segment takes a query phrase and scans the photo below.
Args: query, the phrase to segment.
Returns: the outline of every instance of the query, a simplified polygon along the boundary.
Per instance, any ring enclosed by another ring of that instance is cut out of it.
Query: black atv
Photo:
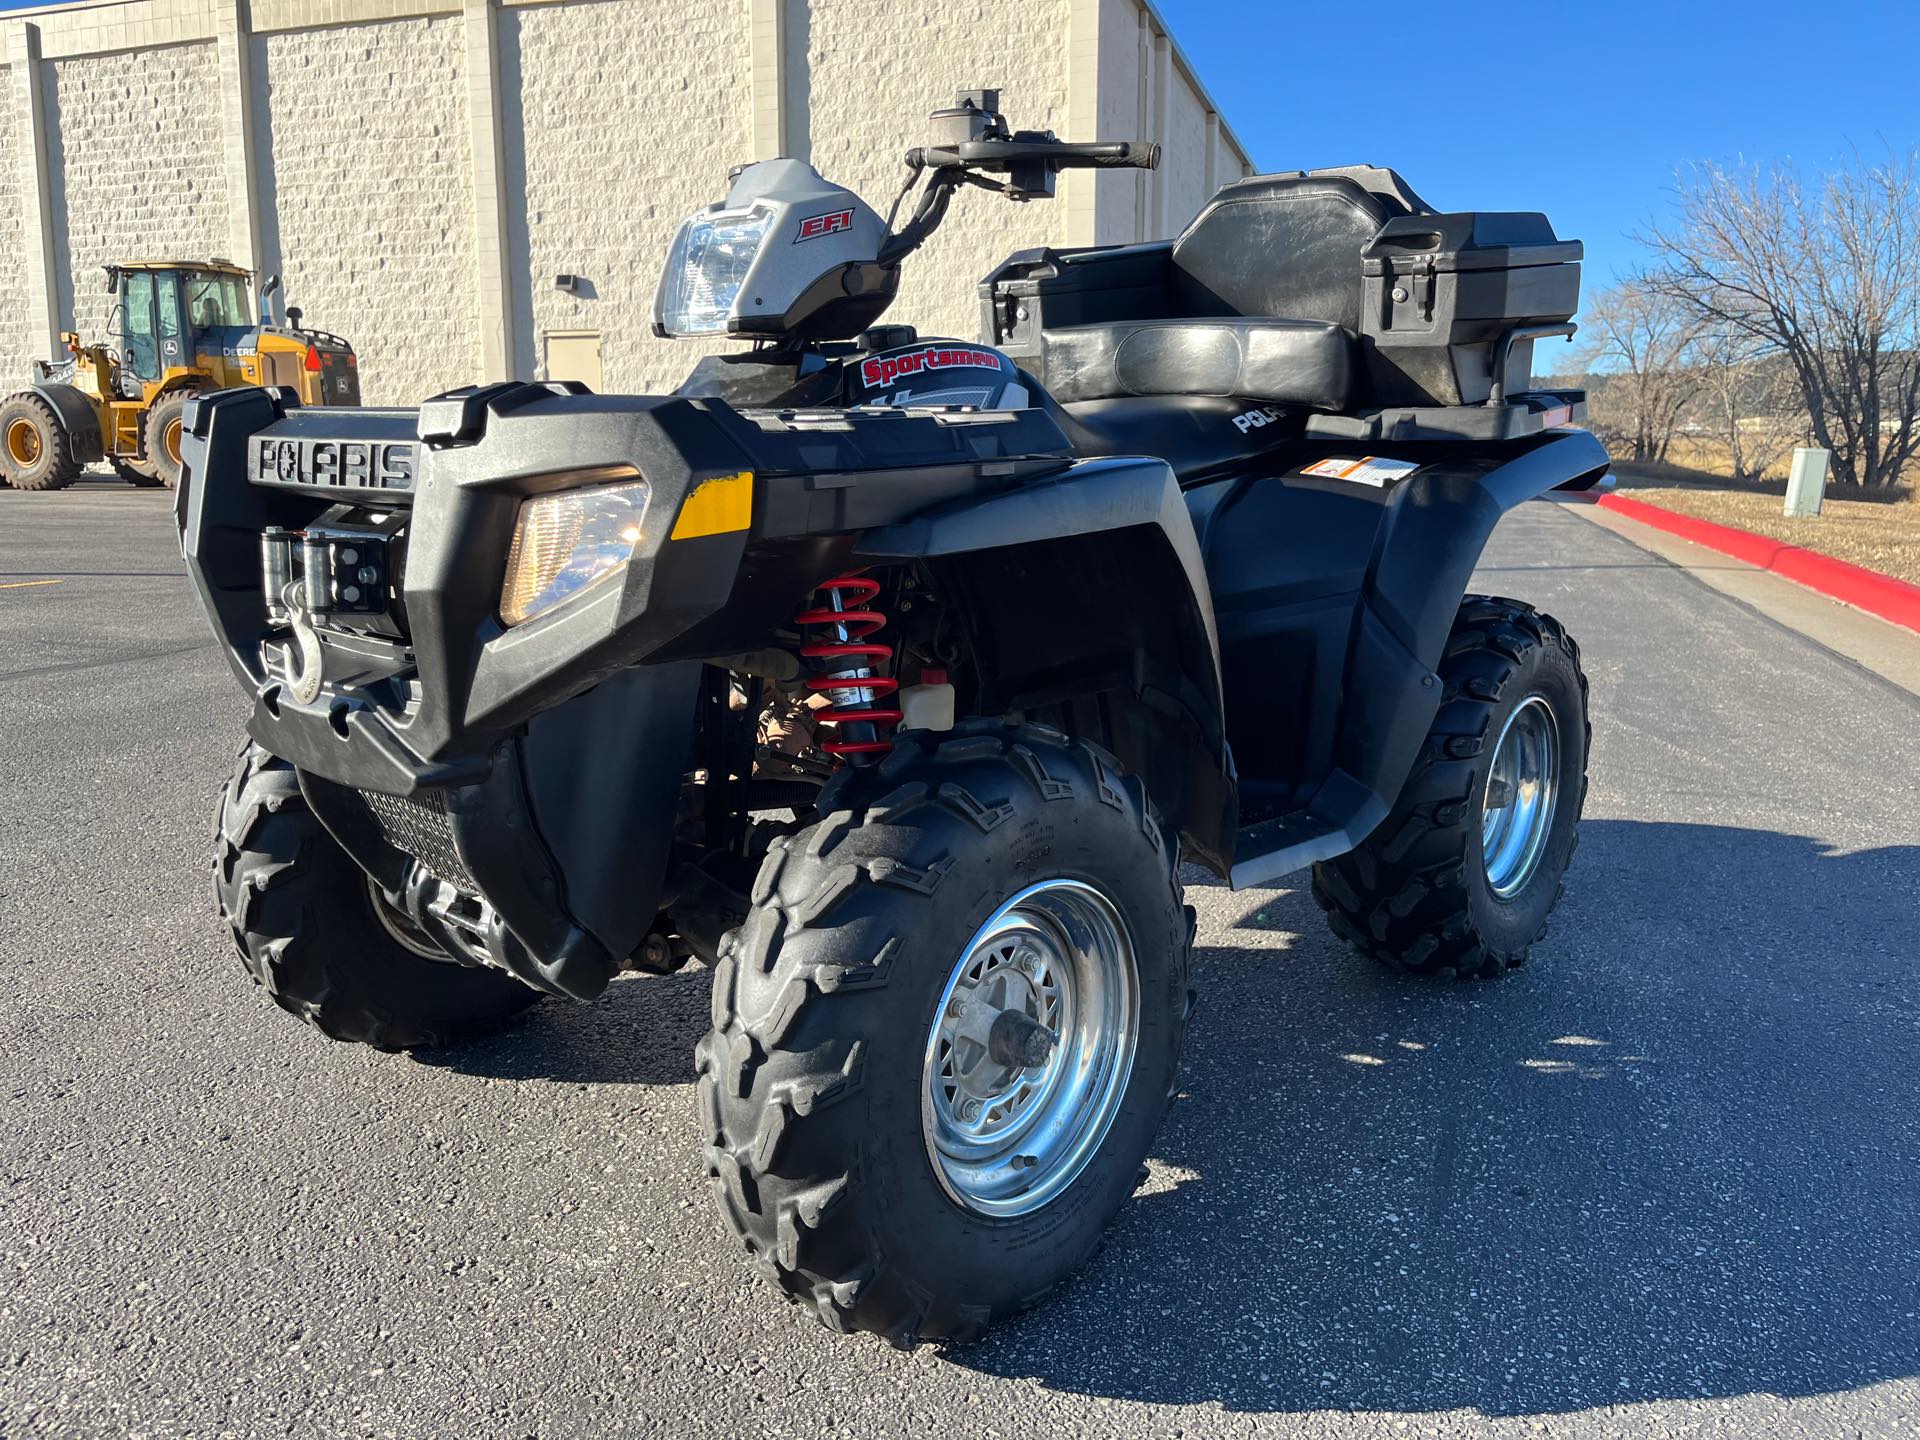
[[[832,1327],[954,1343],[1038,1299],[1085,1260],[1135,1184],[1174,1086],[1191,999],[1183,858],[1245,887],[1307,868],[1334,929],[1366,955],[1417,975],[1490,976],[1523,962],[1558,897],[1583,803],[1589,728],[1578,650],[1557,622],[1515,601],[1462,595],[1491,529],[1518,502],[1606,474],[1579,393],[1529,390],[1532,341],[1571,330],[1581,252],[1536,214],[1436,214],[1392,172],[1367,167],[1236,180],[1172,243],[1017,254],[984,282],[985,340],[930,339],[879,324],[907,259],[966,185],[1040,199],[1066,166],[1152,166],[1155,148],[1010,133],[989,91],[936,114],[934,145],[911,152],[900,227],[793,159],[751,165],[676,238],[656,309],[662,334],[739,336],[751,349],[703,361],[674,396],[600,396],[563,383],[471,387],[404,411],[303,408],[284,390],[217,393],[192,410],[179,517],[192,577],[255,713],[219,814],[215,893],[247,967],[278,1003],[331,1036],[392,1049],[446,1043],[499,1026],[546,994],[591,1000],[622,970],[713,964],[713,1030],[698,1047],[699,1105],[720,1212],[767,1277]]]

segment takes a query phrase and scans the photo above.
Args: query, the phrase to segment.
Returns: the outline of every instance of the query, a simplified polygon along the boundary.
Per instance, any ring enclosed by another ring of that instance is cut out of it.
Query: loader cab
[[[216,262],[202,267],[163,263],[109,267],[109,285],[115,295],[123,374],[146,394],[176,371],[207,369],[215,357],[235,356],[246,347],[254,329],[245,271]]]

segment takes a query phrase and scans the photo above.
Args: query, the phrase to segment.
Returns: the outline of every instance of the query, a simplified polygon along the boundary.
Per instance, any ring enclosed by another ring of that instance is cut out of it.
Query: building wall
[[[459,384],[543,373],[546,336],[573,330],[600,334],[604,389],[646,392],[676,385],[705,347],[651,337],[651,304],[664,251],[680,218],[723,194],[730,166],[782,153],[801,156],[884,211],[901,184],[903,150],[926,140],[928,112],[963,88],[998,87],[1011,123],[1079,138],[1162,140],[1169,172],[1065,175],[1059,201],[1017,205],[976,189],[958,195],[947,226],[911,263],[890,319],[965,338],[979,334],[978,280],[1012,251],[1040,244],[1125,243],[1178,229],[1207,191],[1208,103],[1147,0],[97,0],[93,4],[0,12],[0,70],[18,70],[0,92],[0,369],[11,379],[45,349],[44,314],[98,336],[108,313],[100,267],[111,259],[226,254],[283,274],[287,300],[358,347],[366,400],[402,404]],[[41,235],[15,234],[29,215],[38,176],[50,192]],[[35,151],[27,115],[32,93],[42,95],[47,143]],[[1221,129],[1219,177],[1241,174],[1246,161]],[[559,274],[580,277],[573,294],[554,286]]]
[[[1069,14],[1065,0],[1032,0],[1009,9],[990,3],[902,4],[894,0],[828,0],[814,5],[810,20],[811,160],[821,173],[852,189],[884,215],[905,177],[904,151],[927,142],[929,110],[949,103],[961,89],[999,88],[1003,112],[1014,129],[1067,130],[1068,50],[1063,38]],[[1017,248],[1066,243],[1066,209],[1055,202],[1016,204],[980,189],[956,195],[945,226],[905,267],[900,294],[885,319],[915,325],[923,332],[973,339],[980,334],[979,280]]]
[[[63,324],[91,336],[103,334],[111,305],[103,267],[118,261],[227,254],[229,236],[224,168],[218,148],[206,145],[210,108],[218,98],[213,47],[205,43],[48,61],[47,129],[59,141],[51,172],[51,205],[55,226],[63,231],[65,262],[60,307]]]
[[[43,343],[33,332],[25,281],[23,248],[27,241],[21,216],[20,189],[22,167],[18,161],[12,67],[0,64],[0,387],[13,379],[26,376]]]
[[[518,373],[543,376],[543,336],[552,331],[585,330],[601,333],[605,387],[615,391],[649,391],[676,386],[707,347],[652,336],[652,307],[661,261],[681,218],[724,195],[729,168],[752,158],[748,39],[743,0],[676,0],[674,22],[662,25],[658,0],[590,0],[586,3],[513,8],[501,13],[502,102],[506,125],[509,261],[518,271],[522,323],[516,326]],[[577,296],[555,287],[558,274],[583,277]]]
[[[461,23],[457,17],[425,17],[319,30],[288,31],[254,38],[252,74],[257,153],[262,157],[263,271],[281,271],[288,302],[303,309],[307,323],[346,336],[360,353],[365,401],[393,405],[481,379],[475,289],[473,187]]]

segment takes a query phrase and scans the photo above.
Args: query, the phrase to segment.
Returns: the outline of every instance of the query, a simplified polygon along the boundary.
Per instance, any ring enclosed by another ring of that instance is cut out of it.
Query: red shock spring
[[[898,680],[875,672],[891,662],[894,647],[870,638],[887,624],[886,615],[869,605],[881,588],[879,582],[851,573],[830,579],[818,585],[818,605],[794,615],[795,626],[820,633],[801,645],[799,654],[822,670],[808,679],[809,690],[826,694],[835,704],[814,714],[817,724],[839,727],[842,738],[822,742],[819,748],[829,755],[852,758],[853,763],[868,763],[893,747],[880,733],[881,727],[891,728],[903,718],[901,709],[881,702],[898,691]]]

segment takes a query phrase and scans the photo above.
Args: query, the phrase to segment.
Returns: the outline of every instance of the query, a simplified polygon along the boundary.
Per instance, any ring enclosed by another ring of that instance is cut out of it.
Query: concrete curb
[[[1611,492],[1598,498],[1596,504],[1639,522],[1732,557],[1915,632],[1920,632],[1920,587],[1897,578],[1751,532],[1688,516]]]

